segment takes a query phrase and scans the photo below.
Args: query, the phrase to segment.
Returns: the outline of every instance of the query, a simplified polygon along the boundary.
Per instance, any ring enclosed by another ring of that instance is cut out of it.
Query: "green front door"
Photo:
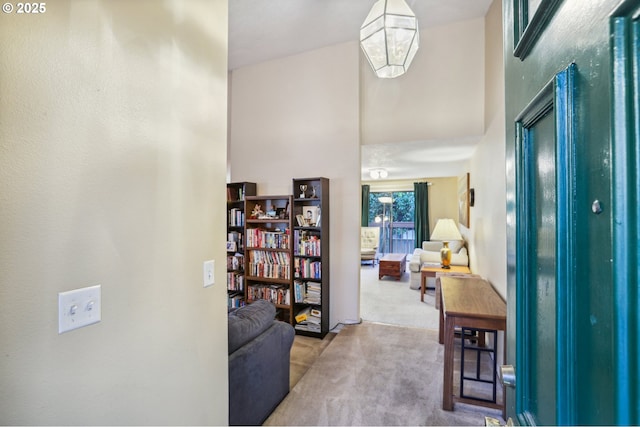
[[[638,274],[639,198],[638,85],[639,30],[633,18],[638,16],[639,1],[530,0],[503,0],[504,15],[507,142],[507,192],[508,302],[507,363],[515,366],[516,386],[507,393],[507,414],[522,424],[636,424],[640,422],[638,362]]]

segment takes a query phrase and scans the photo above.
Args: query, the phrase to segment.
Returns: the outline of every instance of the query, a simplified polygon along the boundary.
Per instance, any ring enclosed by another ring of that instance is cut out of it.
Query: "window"
[[[373,192],[369,194],[369,225],[381,227],[379,252],[384,253],[401,253],[410,254],[414,251],[415,237],[414,229],[415,207],[414,191],[399,191],[397,192]],[[386,202],[385,198],[390,198],[391,203]]]

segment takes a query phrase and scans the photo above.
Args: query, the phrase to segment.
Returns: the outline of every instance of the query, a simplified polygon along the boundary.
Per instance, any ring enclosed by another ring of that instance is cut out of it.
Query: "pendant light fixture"
[[[360,45],[372,68],[379,78],[395,78],[405,73],[412,61],[419,47],[419,38],[417,18],[404,0],[378,0],[373,6],[360,29]]]

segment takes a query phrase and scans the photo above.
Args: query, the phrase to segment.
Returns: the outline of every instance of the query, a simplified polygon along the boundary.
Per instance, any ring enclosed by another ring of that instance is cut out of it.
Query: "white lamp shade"
[[[404,0],[378,0],[373,6],[362,26],[360,32],[360,43],[363,51],[376,75],[381,78],[393,78],[404,74],[414,58],[419,46],[419,36],[417,19],[414,14]]]
[[[439,219],[431,235],[431,240],[438,241],[446,241],[448,242],[458,240],[463,240],[463,239],[453,219]]]

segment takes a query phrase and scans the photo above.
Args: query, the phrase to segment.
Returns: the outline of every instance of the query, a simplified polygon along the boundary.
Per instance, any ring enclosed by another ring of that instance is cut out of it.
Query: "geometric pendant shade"
[[[378,0],[373,6],[361,27],[360,34],[360,45],[373,70],[379,78],[394,78],[405,73],[412,61],[419,47],[419,38],[417,18],[404,0]]]

